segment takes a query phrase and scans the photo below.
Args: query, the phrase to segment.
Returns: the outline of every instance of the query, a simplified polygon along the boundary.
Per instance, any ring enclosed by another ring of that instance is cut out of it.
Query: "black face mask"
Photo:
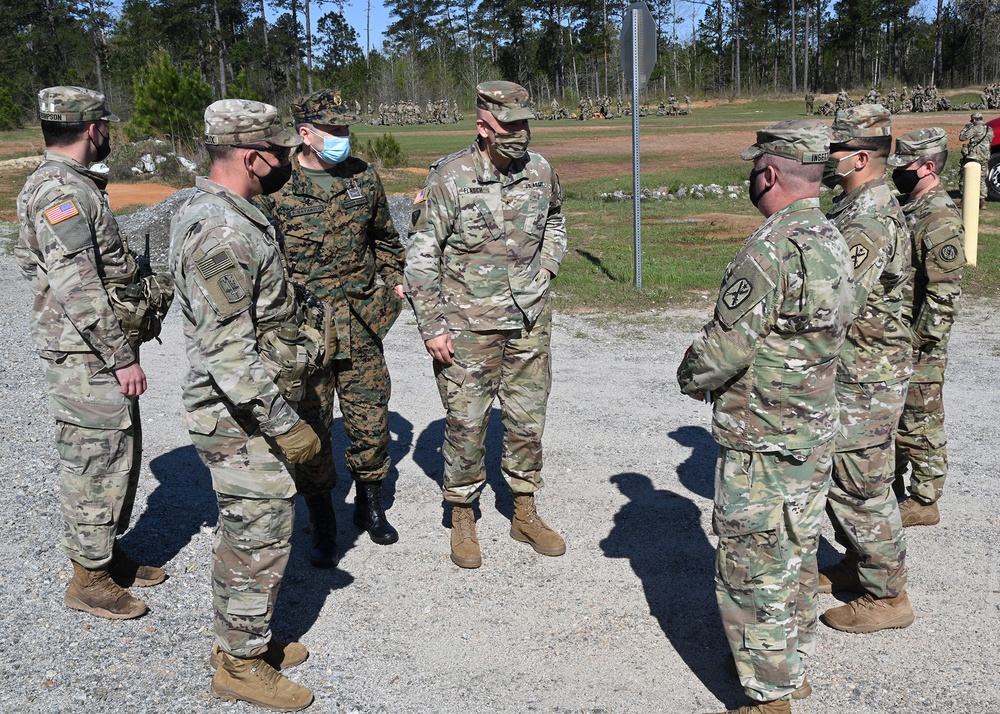
[[[95,144],[96,154],[96,161],[100,162],[107,158],[110,154],[111,149],[110,144],[110,133],[103,136],[103,140],[101,144]]]
[[[766,170],[766,168],[758,170],[755,169],[751,171],[749,179],[750,183],[749,190],[749,196],[752,204],[757,207],[761,198],[773,187],[769,187],[759,192],[755,189],[755,178]]]
[[[921,179],[917,175],[917,169],[910,170],[901,168],[893,169],[892,176],[893,182],[902,195],[907,195],[911,194]]]
[[[292,167],[291,162],[287,162],[272,168],[269,173],[263,176],[257,176],[260,181],[263,195],[267,195],[272,194],[278,191],[291,179]]]

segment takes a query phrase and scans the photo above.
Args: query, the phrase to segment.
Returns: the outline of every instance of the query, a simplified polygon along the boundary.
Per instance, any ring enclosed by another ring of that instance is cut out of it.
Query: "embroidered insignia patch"
[[[347,195],[350,200],[358,200],[364,198],[361,189],[354,179],[349,179],[346,183],[348,188]]]
[[[716,307],[717,316],[722,324],[728,329],[772,292],[776,285],[771,276],[753,258],[748,256],[733,271],[728,281],[721,290]]]
[[[723,291],[723,300],[726,306],[730,309],[735,309],[744,302],[750,295],[752,291],[752,287],[749,281],[745,278],[741,278]]]
[[[854,269],[857,270],[866,260],[869,254],[869,250],[863,245],[857,244],[851,248],[850,253]]]
[[[44,214],[51,225],[54,225],[73,217],[79,215],[79,211],[75,204],[72,200],[68,200],[45,211]]]
[[[230,303],[238,303],[247,296],[239,282],[232,274],[224,274],[219,279],[219,286]]]
[[[955,260],[958,256],[958,251],[957,247],[951,244],[946,244],[941,249],[939,254],[942,261],[951,262]]]
[[[227,249],[213,254],[199,260],[196,264],[199,272],[203,278],[207,280],[212,278],[235,265],[232,255]]]
[[[426,197],[426,189],[421,189],[418,193],[414,199],[413,203],[416,204],[420,203],[424,201]]]

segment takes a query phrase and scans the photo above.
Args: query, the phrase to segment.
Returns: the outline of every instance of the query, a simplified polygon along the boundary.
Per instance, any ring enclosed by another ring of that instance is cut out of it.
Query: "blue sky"
[[[367,0],[353,0],[345,5],[344,14],[346,20],[358,33],[360,48],[364,51],[366,47],[366,17],[368,5]],[[382,0],[371,0],[371,48],[380,49],[382,45],[382,35],[389,23],[388,10],[383,7]]]

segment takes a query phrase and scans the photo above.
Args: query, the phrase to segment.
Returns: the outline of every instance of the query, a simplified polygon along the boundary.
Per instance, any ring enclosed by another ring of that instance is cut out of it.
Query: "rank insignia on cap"
[[[414,200],[414,204],[416,204],[424,201],[426,196],[426,189],[422,188],[416,196]]]
[[[71,199],[45,211],[44,214],[51,225],[54,225],[73,217],[79,215],[79,210]]]

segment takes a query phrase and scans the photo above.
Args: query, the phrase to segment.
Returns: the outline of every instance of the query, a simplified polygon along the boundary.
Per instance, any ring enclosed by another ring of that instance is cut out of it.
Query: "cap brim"
[[[527,107],[507,109],[499,112],[492,111],[495,118],[500,122],[507,123],[523,120],[530,120],[535,118],[534,112]]]
[[[121,121],[120,117],[112,113],[108,112],[101,118],[104,120],[115,123],[120,123]]]
[[[303,137],[297,133],[291,131],[287,129],[283,129],[279,134],[266,138],[265,141],[271,144],[287,148],[295,148],[303,143]]]
[[[763,149],[756,145],[753,145],[742,151],[740,155],[740,158],[745,161],[750,161],[755,159],[765,153]]]
[[[894,167],[896,168],[909,165],[919,158],[917,156],[893,154],[887,158],[886,162],[887,166]]]

